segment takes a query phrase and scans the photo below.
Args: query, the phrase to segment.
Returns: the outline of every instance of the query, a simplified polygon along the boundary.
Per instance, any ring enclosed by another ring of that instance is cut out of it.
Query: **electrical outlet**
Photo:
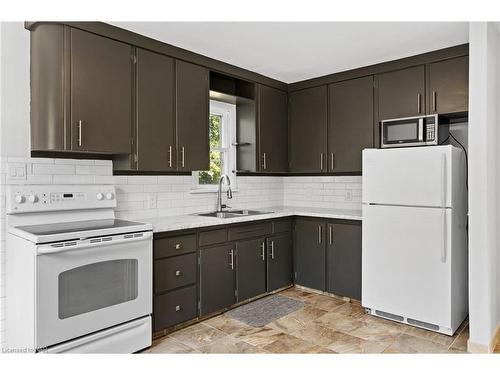
[[[147,208],[149,209],[153,209],[157,208],[157,201],[156,196],[152,195],[147,197]]]
[[[347,201],[352,201],[352,190],[346,190],[345,199]]]
[[[9,163],[8,166],[8,180],[26,180],[26,164],[24,163]]]

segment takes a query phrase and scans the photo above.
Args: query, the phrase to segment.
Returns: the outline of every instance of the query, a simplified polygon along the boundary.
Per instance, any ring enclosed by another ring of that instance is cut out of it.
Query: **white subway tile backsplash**
[[[84,165],[77,165],[75,169],[76,174],[79,175],[90,175],[111,176],[112,174],[112,166],[106,166]]]
[[[54,175],[53,178],[53,183],[56,184],[65,184],[69,185],[78,184],[93,184],[94,180],[93,176],[75,175]]]
[[[32,174],[35,175],[75,175],[75,165],[57,164],[40,164],[34,163],[36,164],[32,164]]]

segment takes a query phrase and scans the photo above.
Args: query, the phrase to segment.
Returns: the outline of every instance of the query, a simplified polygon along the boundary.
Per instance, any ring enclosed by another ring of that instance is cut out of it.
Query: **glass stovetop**
[[[16,228],[37,236],[51,235],[76,232],[88,231],[106,229],[121,228],[131,226],[143,225],[143,223],[117,219],[106,219],[102,220],[94,220],[46,224],[22,226]]]

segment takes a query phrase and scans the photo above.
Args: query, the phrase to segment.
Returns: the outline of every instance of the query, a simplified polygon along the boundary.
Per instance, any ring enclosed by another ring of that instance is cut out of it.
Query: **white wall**
[[[470,23],[469,127],[469,294],[470,330],[469,349],[475,351],[488,349],[500,321],[500,288],[499,281],[500,261],[499,252],[500,237],[499,223],[500,201],[497,197],[500,187],[500,152],[496,149],[500,142],[500,131],[498,127],[500,98],[499,97],[499,73],[500,39],[498,25],[491,23]]]

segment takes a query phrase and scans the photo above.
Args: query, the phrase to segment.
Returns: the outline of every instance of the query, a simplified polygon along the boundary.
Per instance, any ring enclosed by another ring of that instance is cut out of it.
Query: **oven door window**
[[[384,144],[404,143],[417,142],[419,135],[418,133],[419,127],[418,121],[412,120],[401,120],[397,122],[387,122],[383,124],[384,128]]]
[[[59,304],[58,313],[60,320],[122,303],[136,299],[138,295],[138,263],[137,259],[118,259],[94,263],[68,270],[59,274],[58,281],[58,296]]]

